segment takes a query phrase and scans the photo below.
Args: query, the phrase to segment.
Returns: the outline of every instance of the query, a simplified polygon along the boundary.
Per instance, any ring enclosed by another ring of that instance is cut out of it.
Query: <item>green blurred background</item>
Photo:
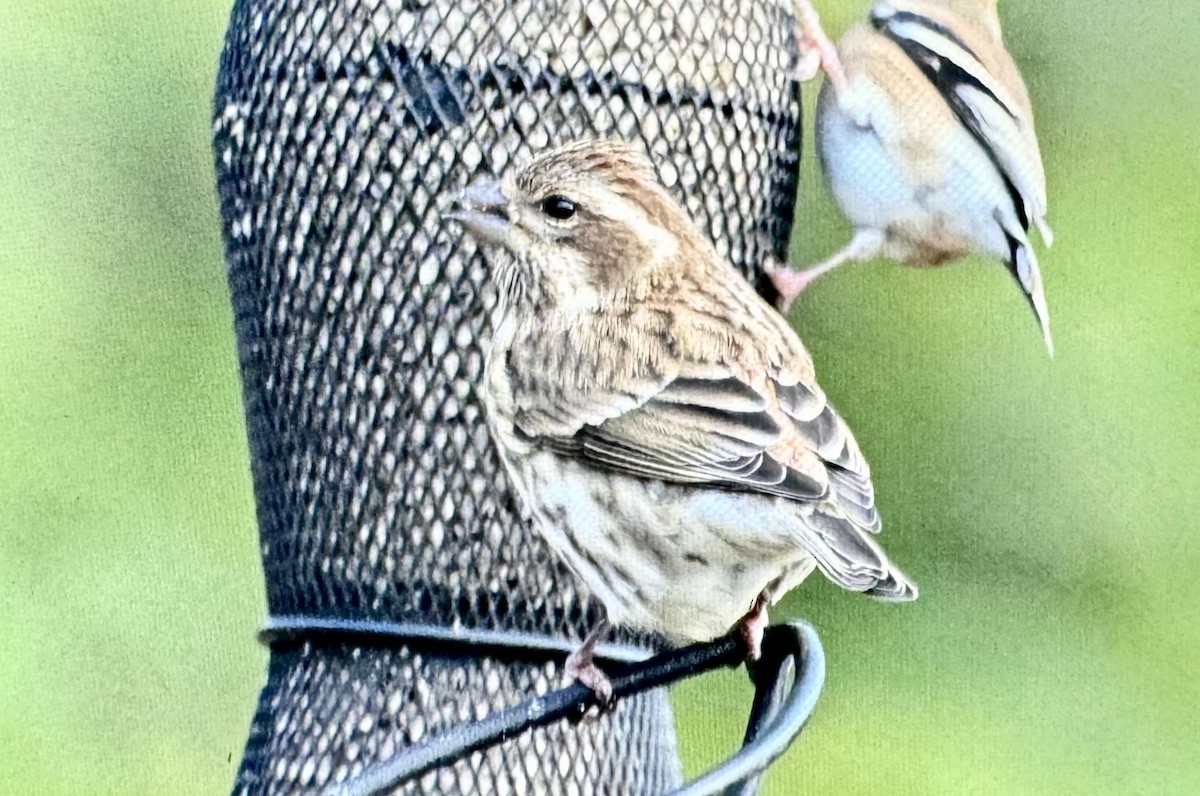
[[[850,419],[874,467],[889,551],[923,587],[918,604],[888,607],[812,582],[775,614],[808,616],[823,634],[829,657],[829,683],[810,730],[767,779],[769,794],[1198,794],[1200,789],[1200,617],[1191,587],[1200,568],[1197,399],[1200,395],[1200,78],[1195,41],[1200,5],[1192,0],[1133,3],[1005,1],[1002,10],[1008,40],[1031,85],[1047,168],[1057,246],[1042,258],[1059,353],[1048,360],[1027,307],[1002,268],[978,261],[928,274],[877,264],[849,266],[808,291],[791,315],[817,359],[823,383]],[[209,145],[211,94],[230,0],[1,3],[0,13],[0,621],[0,791],[15,793],[221,793],[231,787],[267,657],[253,638],[265,608]],[[736,746],[750,693],[744,674],[729,672],[675,690],[685,764],[692,773]],[[808,158],[793,256],[801,264],[823,258],[848,238]],[[840,35],[866,3],[828,0],[821,4],[829,32]]]

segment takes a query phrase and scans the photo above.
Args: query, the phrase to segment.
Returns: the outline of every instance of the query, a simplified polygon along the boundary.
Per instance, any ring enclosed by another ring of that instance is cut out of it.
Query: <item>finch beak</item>
[[[1055,352],[1049,324],[1049,314],[1039,268],[1036,261],[1025,250],[1021,250],[1009,267],[1010,272],[1020,286],[1036,316],[1046,345],[1051,358]]]
[[[485,242],[496,244],[504,244],[508,239],[511,228],[511,220],[509,212],[509,202],[502,192],[499,184],[492,180],[480,180],[467,187],[452,201],[449,212],[444,216],[460,223],[470,232]]]

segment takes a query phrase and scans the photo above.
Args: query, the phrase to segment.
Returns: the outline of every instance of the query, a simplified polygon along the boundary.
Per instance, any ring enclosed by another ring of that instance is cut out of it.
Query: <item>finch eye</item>
[[[541,205],[542,212],[555,220],[564,221],[569,219],[575,215],[577,208],[576,204],[565,197],[560,195],[551,195],[542,200]]]

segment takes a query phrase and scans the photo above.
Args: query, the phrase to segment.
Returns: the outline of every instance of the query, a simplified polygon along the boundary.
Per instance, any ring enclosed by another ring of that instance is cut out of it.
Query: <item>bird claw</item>
[[[566,659],[565,674],[567,679],[583,684],[595,692],[596,700],[602,705],[610,705],[612,701],[612,681],[608,677],[593,660],[577,660],[573,653],[570,658]]]
[[[597,643],[607,632],[609,625],[606,620],[602,620],[589,633],[579,648],[570,654],[563,665],[566,678],[570,681],[581,683],[594,692],[600,715],[611,712],[615,707],[612,683],[594,661],[594,650]]]
[[[767,604],[768,600],[765,594],[757,597],[751,609],[743,618],[740,623],[740,630],[747,649],[747,663],[750,667],[762,658],[762,646],[765,630],[768,624]]]
[[[799,27],[798,45],[800,54],[795,73],[796,79],[802,83],[814,78],[818,71],[824,71],[835,91],[840,94],[846,86],[845,72],[835,46],[824,31],[820,23],[819,16],[809,0],[794,0],[794,11]]]
[[[794,72],[794,76],[797,81],[802,83],[810,81],[815,78],[822,68],[821,54],[818,50],[805,47],[805,42],[801,40],[801,51]]]
[[[612,682],[596,664],[590,654],[580,655],[581,649],[568,656],[563,670],[568,681],[578,682],[592,690],[595,696],[600,715],[604,715],[615,709],[615,704]]]
[[[746,658],[748,664],[753,664],[758,662],[762,656],[762,645],[764,634],[765,624],[753,624],[746,621],[741,629],[743,639],[747,647],[747,653]]]
[[[812,273],[813,269],[798,271],[784,268],[773,272],[769,276],[779,296],[778,304],[781,313],[786,314],[795,300],[820,273]]]
[[[794,300],[810,285],[813,280],[847,262],[861,261],[878,255],[884,248],[886,237],[884,232],[871,228],[864,228],[856,231],[851,241],[841,250],[823,262],[800,271],[785,269],[773,270],[769,275],[779,296],[778,302],[781,313],[786,313]]]

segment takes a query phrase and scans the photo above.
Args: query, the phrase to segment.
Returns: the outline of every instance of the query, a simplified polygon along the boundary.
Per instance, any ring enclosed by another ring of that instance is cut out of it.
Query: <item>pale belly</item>
[[[1012,214],[1012,201],[1000,174],[975,139],[957,124],[935,140],[923,128],[907,129],[887,116],[865,114],[866,126],[845,108],[878,107],[887,100],[872,95],[879,91],[867,79],[854,80],[847,96],[838,102],[822,94],[818,123],[818,146],[826,179],[840,207],[856,228],[878,229],[888,233],[884,255],[899,261],[935,264],[979,250],[1005,259],[1010,249],[997,213]]]
[[[532,510],[541,533],[606,608],[610,620],[616,624],[658,632],[676,641],[712,639],[727,632],[751,607],[756,597],[770,586],[775,601],[812,571],[813,562],[789,530],[798,520],[786,501],[762,496],[679,486],[609,474],[539,451],[512,463],[518,487]]]

